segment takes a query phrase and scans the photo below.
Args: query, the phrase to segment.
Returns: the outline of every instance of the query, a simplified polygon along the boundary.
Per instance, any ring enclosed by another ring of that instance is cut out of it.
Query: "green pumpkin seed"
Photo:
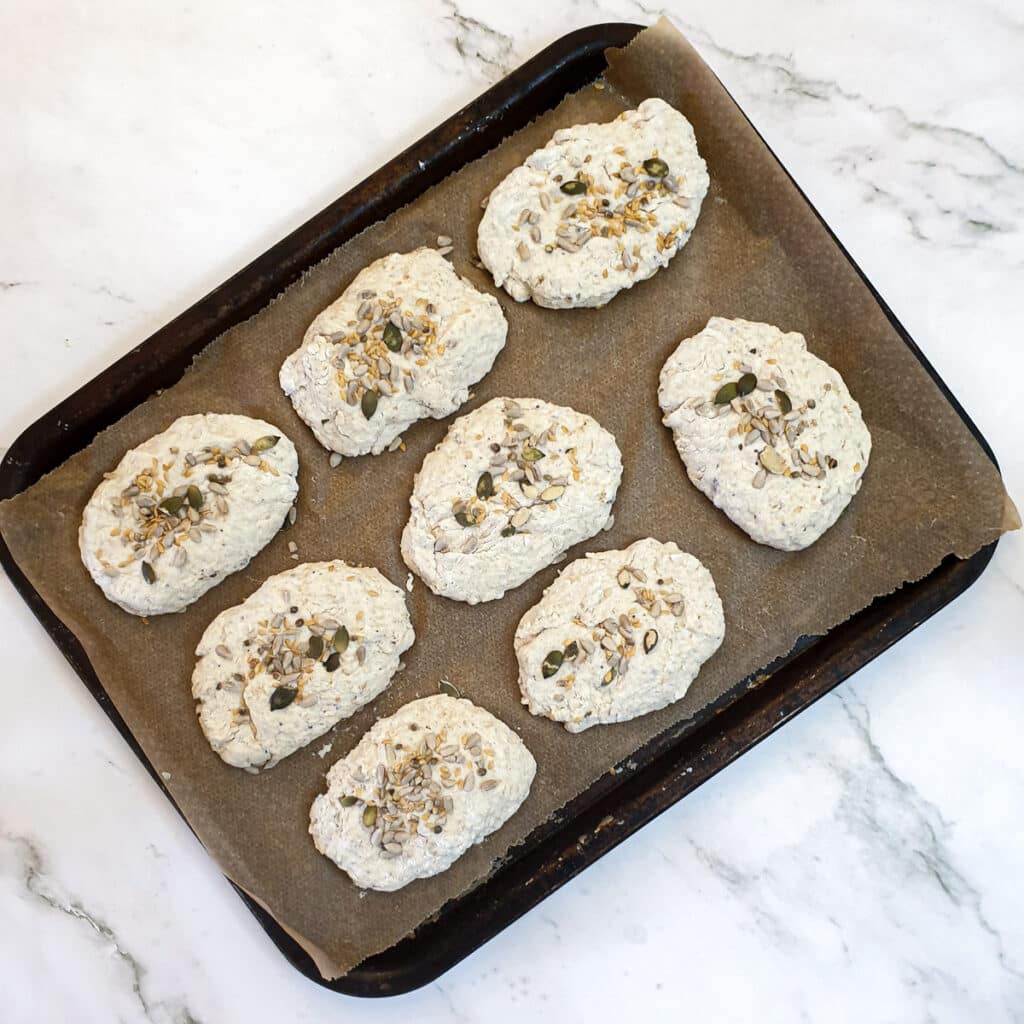
[[[340,654],[336,651],[330,654],[324,662],[324,667],[326,671],[333,672],[337,670],[340,664]]]
[[[510,524],[501,530],[500,536],[505,537],[510,537],[516,533],[516,528]]]
[[[479,498],[484,500],[494,495],[494,487],[492,474],[489,472],[484,472],[479,476],[476,486],[476,493]]]
[[[384,327],[383,336],[383,340],[387,348],[393,352],[397,352],[401,350],[403,343],[401,330],[396,325],[389,321]]]
[[[738,396],[737,382],[728,382],[722,386],[716,394],[714,400],[714,404],[719,405],[724,405],[729,403]]]
[[[614,679],[616,674],[614,669],[610,669],[603,677],[601,685],[606,686],[612,683]]]
[[[273,691],[270,698],[270,709],[273,711],[281,710],[291,704],[294,700],[297,694],[297,690],[293,688],[284,686],[279,686]]]
[[[261,452],[269,450],[276,446],[280,439],[279,435],[267,435],[259,438],[252,443],[252,452]]]
[[[156,574],[154,568],[149,562],[143,561],[141,564],[141,571],[143,577],[147,583],[152,584],[156,582]]]
[[[631,584],[632,580],[632,576],[626,568],[621,568],[617,575],[617,582],[620,588],[627,589]]]
[[[646,631],[643,638],[643,645],[645,653],[649,653],[653,650],[657,643],[659,638],[656,630],[652,629]]]
[[[574,661],[577,657],[579,652],[579,647],[577,641],[572,641],[565,647],[564,654],[564,660]]]
[[[378,404],[378,396],[376,391],[370,390],[365,390],[361,399],[361,410],[364,416],[367,420],[371,419],[376,411]]]
[[[184,502],[184,498],[180,496],[169,496],[161,501],[157,507],[167,512],[171,515],[177,515],[181,508]]]
[[[782,390],[776,390],[774,393],[778,406],[782,414],[785,415],[792,411],[792,403],[790,398],[786,392]]]
[[[669,168],[666,162],[658,158],[651,158],[644,161],[643,166],[646,172],[653,177],[663,177],[668,174]]]
[[[377,806],[372,804],[367,804],[363,811],[362,820],[363,825],[368,828],[373,828],[377,819]]]
[[[462,696],[459,690],[453,684],[446,680],[441,680],[438,688],[440,693],[447,696],[458,699]]]
[[[195,484],[188,487],[186,496],[189,504],[192,508],[198,510],[204,505],[204,498],[199,488]]]
[[[464,527],[471,527],[477,525],[478,520],[476,518],[474,514],[463,511],[455,513],[454,517],[457,523]]]
[[[547,654],[542,664],[542,678],[549,678],[558,672],[563,662],[564,656],[562,651],[554,650]]]
[[[582,195],[586,193],[587,189],[586,184],[582,181],[574,179],[561,184],[560,189],[564,194],[571,195]]]
[[[751,393],[756,388],[757,379],[755,375],[751,373],[745,373],[739,379],[736,386],[738,396],[743,397]]]
[[[314,635],[309,638],[307,649],[307,656],[314,659],[319,659],[323,652],[324,646],[324,642],[322,636]]]
[[[350,807],[356,804],[358,798],[352,795],[345,795],[340,800],[341,807]]]
[[[545,457],[545,454],[538,449],[533,447],[527,447],[523,449],[522,454],[523,459],[528,462],[536,462]]]
[[[343,625],[334,633],[333,644],[336,651],[340,653],[344,653],[350,642],[350,637],[347,628]]]

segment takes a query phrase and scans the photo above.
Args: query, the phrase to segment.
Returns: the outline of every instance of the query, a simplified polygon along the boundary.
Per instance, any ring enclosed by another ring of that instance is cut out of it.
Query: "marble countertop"
[[[0,730],[0,1017],[6,1022],[376,1021],[404,1012],[419,1021],[642,1020],[657,1012],[717,1021],[1010,1021],[1024,1019],[1024,761],[1019,740],[1024,708],[1017,640],[1024,612],[1024,539],[1005,537],[984,577],[956,603],[432,985],[392,1002],[356,1002],[318,988],[285,964],[4,578],[0,577],[6,696]],[[7,368],[0,376],[0,444],[8,445],[29,422],[312,214],[549,42],[582,24],[613,20],[651,21],[663,10],[633,1],[382,0],[374,4],[212,0],[199,4],[0,2],[2,136],[8,139],[0,172],[0,322]],[[1013,0],[972,3],[671,0],[665,9],[701,51],[956,393],[994,447],[1012,495],[1024,498],[1018,307],[1024,259],[1024,137],[1019,130],[1024,22]]]

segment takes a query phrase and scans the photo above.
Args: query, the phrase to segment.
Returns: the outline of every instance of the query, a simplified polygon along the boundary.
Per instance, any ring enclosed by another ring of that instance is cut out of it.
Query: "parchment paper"
[[[708,68],[666,21],[612,55],[607,88],[587,87],[491,152],[334,253],[266,309],[209,345],[180,384],[143,404],[31,489],[0,506],[0,524],[17,564],[80,640],[104,687],[221,870],[259,900],[312,954],[325,977],[337,976],[406,935],[449,900],[483,878],[497,858],[639,746],[787,651],[799,636],[823,633],[879,596],[926,574],[951,552],[967,557],[1001,534],[1005,496],[1000,477]],[[278,368],[313,318],[372,259],[452,235],[455,266],[480,289],[495,291],[487,274],[470,266],[483,195],[560,126],[606,120],[656,94],[691,118],[712,186],[692,240],[668,269],[599,310],[554,313],[498,295],[510,322],[509,344],[464,411],[495,396],[535,396],[589,412],[614,433],[624,454],[625,472],[612,530],[569,552],[624,546],[646,535],[677,542],[710,567],[725,605],[727,638],[682,702],[634,722],[571,736],[552,722],[531,717],[519,702],[512,638],[517,621],[557,573],[551,567],[500,601],[473,608],[433,596],[418,581],[409,600],[417,637],[404,670],[382,697],[319,741],[259,777],[226,766],[211,752],[197,724],[189,688],[195,645],[212,616],[242,600],[270,574],[293,567],[286,544],[294,539],[303,561],[336,558],[377,566],[400,586],[407,576],[398,548],[414,474],[449,422],[423,422],[407,432],[407,452],[348,460],[335,470],[278,388]],[[875,446],[862,491],[832,530],[808,551],[790,555],[753,544],[690,485],[658,412],[658,370],[681,338],[695,333],[714,314],[767,321],[806,334],[811,350],[838,368],[862,406]],[[186,412],[231,411],[264,418],[280,426],[300,449],[299,521],[239,572],[182,613],[140,622],[106,601],[80,564],[76,539],[81,510],[100,478],[124,453]],[[442,676],[521,733],[540,766],[530,799],[507,825],[438,878],[416,882],[396,894],[362,894],[314,848],[307,834],[308,810],[328,768],[376,719],[416,697],[434,693]],[[315,753],[329,739],[334,747],[324,760]]]

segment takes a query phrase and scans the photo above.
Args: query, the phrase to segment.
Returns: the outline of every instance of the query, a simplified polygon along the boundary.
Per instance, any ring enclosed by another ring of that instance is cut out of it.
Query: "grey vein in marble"
[[[468,62],[476,62],[486,78],[491,81],[496,81],[508,74],[512,69],[513,38],[475,18],[462,14],[454,0],[443,0],[444,5],[451,13],[445,16],[445,20],[453,24],[455,31],[451,41],[459,56]]]
[[[864,774],[846,763],[836,763],[831,766],[847,785],[839,812],[851,830],[869,829],[875,839],[887,847],[894,863],[902,863],[911,874],[923,874],[939,888],[956,908],[967,913],[990,939],[1002,969],[1016,981],[1018,1005],[1024,1006],[1024,973],[1007,955],[1003,938],[985,914],[980,893],[956,866],[944,842],[952,826],[943,817],[939,809],[892,769],[872,735],[870,712],[851,687],[835,695],[864,747],[873,771],[874,786],[858,792],[858,786],[865,782]],[[888,800],[900,816],[899,821],[886,821],[883,802]]]
[[[25,836],[1,832],[0,839],[13,849],[20,874],[19,882],[23,891],[44,906],[85,924],[110,947],[114,955],[127,969],[132,991],[147,1021],[157,1024],[202,1024],[182,1002],[172,1006],[165,1002],[149,1003],[142,989],[145,970],[135,955],[125,948],[110,925],[77,902],[58,892],[56,883],[46,872],[41,851],[35,842]]]

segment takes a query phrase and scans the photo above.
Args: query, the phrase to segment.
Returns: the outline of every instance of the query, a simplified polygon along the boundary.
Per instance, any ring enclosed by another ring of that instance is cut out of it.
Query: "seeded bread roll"
[[[608,523],[622,473],[621,456],[614,437],[589,416],[536,399],[497,398],[455,421],[443,441],[425,459],[415,481],[410,503],[411,514],[402,536],[402,553],[407,565],[437,594],[473,604],[498,598],[559,558],[571,546],[596,534]]]
[[[623,550],[590,553],[567,566],[520,622],[514,638],[523,700],[532,713],[561,722],[569,732],[577,733],[597,724],[621,722],[660,709],[684,696],[704,663],[720,647],[725,631],[724,612],[710,572],[696,559],[673,544],[646,538]]]
[[[317,849],[345,871],[358,887],[394,892],[415,879],[438,875],[470,848],[503,825],[527,798],[537,765],[520,738],[500,720],[467,700],[439,695],[415,700],[373,726],[350,753],[335,764],[327,774],[328,790],[313,801],[309,828]]]
[[[79,535],[80,552],[86,567],[107,598],[131,614],[146,616],[181,611],[228,575],[243,568],[277,533],[296,498],[298,461],[295,447],[279,428],[267,422],[238,415],[209,413],[179,417],[168,429],[127,452],[113,472],[106,474],[84,509]]]
[[[447,417],[467,400],[469,388],[489,371],[506,340],[507,324],[497,300],[472,288],[436,250],[422,248],[409,253],[387,255],[362,270],[338,300],[321,312],[307,330],[301,347],[286,359],[280,371],[280,385],[322,446],[346,456],[381,453],[418,419]]]
[[[871,454],[871,439],[860,410],[837,371],[807,351],[805,338],[796,332],[784,333],[772,325],[715,317],[698,335],[682,341],[661,372],[659,402],[691,481],[756,542],[792,552],[809,546],[833,525],[859,489]]]
[[[618,292],[654,275],[688,242],[710,184],[705,163],[699,155],[692,126],[684,116],[662,100],[653,97],[608,123],[580,125],[557,131],[549,143],[511,172],[491,193],[478,231],[478,254],[496,282],[518,301],[531,300],[548,308],[597,307],[609,302]]]
[[[354,567],[340,560],[304,564],[269,578],[241,604],[221,612],[205,631],[195,652],[198,658],[191,685],[201,726],[214,751],[228,764],[252,771],[268,768],[328,731],[381,693],[401,666],[400,657],[413,643],[414,634],[402,591],[374,568]]]

